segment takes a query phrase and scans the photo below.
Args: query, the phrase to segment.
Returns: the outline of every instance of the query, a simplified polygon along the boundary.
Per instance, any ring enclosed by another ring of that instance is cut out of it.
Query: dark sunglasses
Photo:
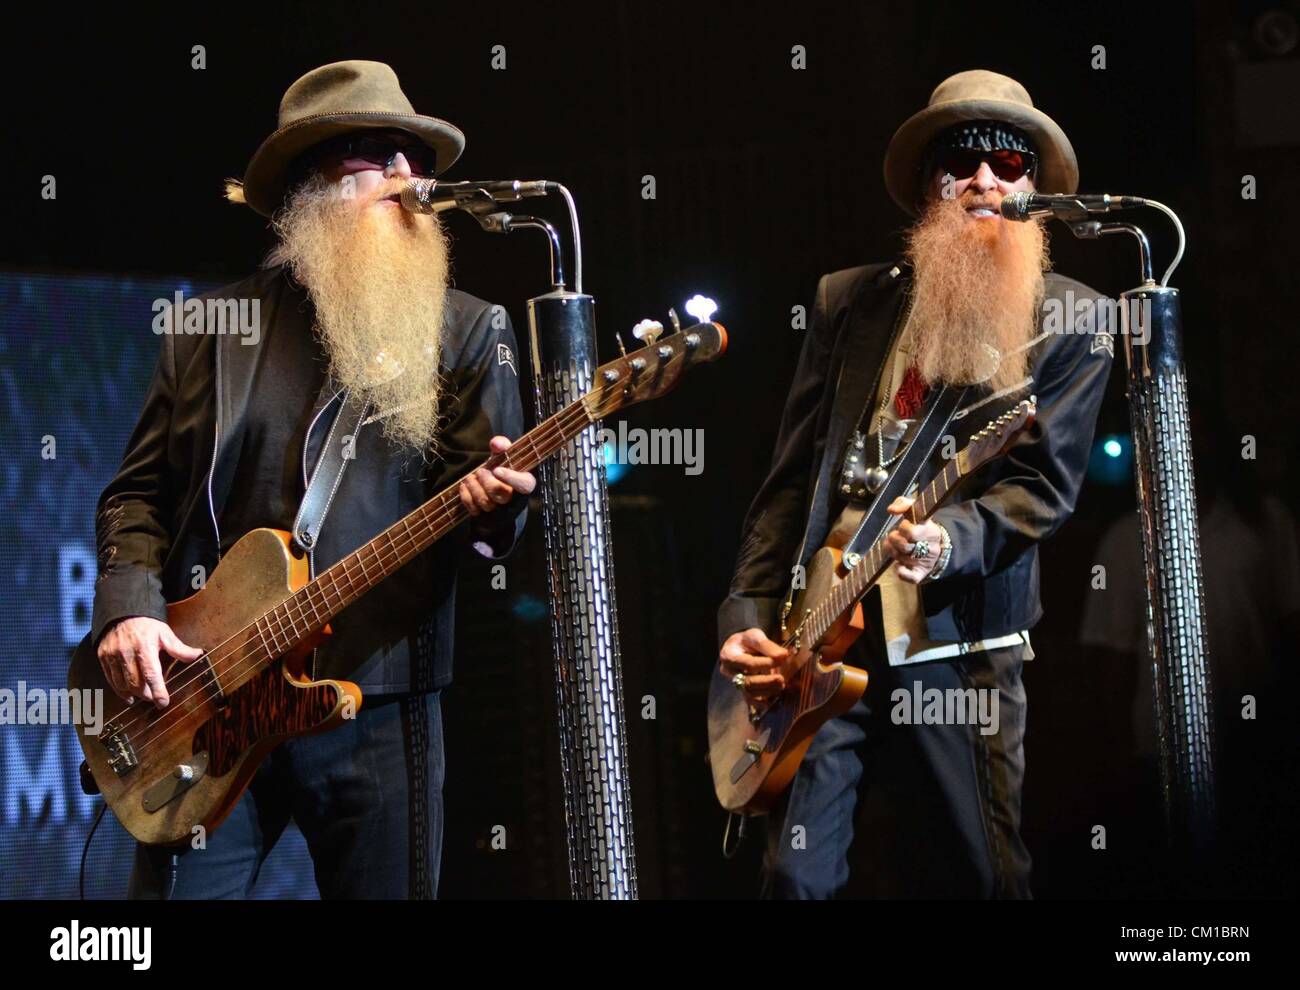
[[[313,156],[317,162],[330,158],[338,158],[345,163],[362,163],[378,168],[387,168],[392,164],[397,154],[401,153],[406,159],[414,176],[429,178],[437,175],[437,156],[434,150],[414,140],[390,135],[353,134],[325,142],[316,149]]]
[[[967,148],[951,147],[939,150],[935,160],[938,168],[957,179],[965,179],[974,175],[982,162],[986,162],[995,176],[1001,181],[1012,183],[1033,172],[1037,163],[1037,157],[1033,152],[1008,149],[997,149],[989,151]]]

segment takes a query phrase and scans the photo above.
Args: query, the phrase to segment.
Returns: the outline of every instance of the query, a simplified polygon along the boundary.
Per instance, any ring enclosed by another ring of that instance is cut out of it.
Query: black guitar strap
[[[904,454],[875,498],[865,506],[850,501],[831,531],[845,537],[842,550],[861,553],[870,548],[900,518],[887,512],[887,507],[898,497],[908,494],[916,488],[918,479],[970,390],[969,386],[945,386],[941,388],[918,425]]]
[[[294,543],[307,552],[314,550],[323,523],[339,487],[348,462],[354,458],[356,435],[370,407],[370,403],[356,396],[349,390],[343,394],[341,407],[335,416],[324,442],[294,522],[293,531]],[[303,442],[310,443],[310,435]]]
[[[879,492],[868,504],[850,498],[833,525],[825,543],[845,552],[862,553],[878,540],[901,518],[888,513],[887,508],[897,497],[907,494],[916,487],[917,480],[969,391],[971,386],[954,387],[944,385],[930,403],[909,444]],[[783,617],[793,605],[795,591],[793,584],[785,599]]]

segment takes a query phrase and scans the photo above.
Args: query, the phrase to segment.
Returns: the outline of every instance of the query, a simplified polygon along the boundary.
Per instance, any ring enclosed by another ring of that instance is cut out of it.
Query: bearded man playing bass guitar
[[[171,660],[195,660],[203,651],[180,641],[168,625],[166,603],[194,594],[196,574],[212,572],[223,553],[258,526],[292,531],[308,479],[331,443],[347,442],[350,467],[329,493],[327,517],[307,542],[313,573],[323,570],[429,499],[490,451],[503,451],[523,431],[514,336],[505,311],[448,287],[448,242],[435,216],[406,213],[396,196],[413,174],[431,177],[449,168],[464,147],[463,133],[443,120],[416,114],[389,66],[352,60],[323,66],[297,79],[282,98],[278,129],[263,143],[228,196],[273,219],[280,240],[261,273],[202,298],[256,302],[260,317],[256,344],[226,334],[167,332],[139,421],[119,470],[101,497],[96,524],[100,563],[91,632],[105,676],[118,694],[165,708],[170,701],[162,670]],[[130,891],[133,897],[223,898],[247,896],[267,855],[292,816],[305,835],[322,897],[421,898],[436,895],[441,844],[443,760],[439,691],[450,682],[457,556],[466,541],[443,540],[342,614],[310,663],[312,680],[347,676],[367,692],[359,712],[333,731],[289,740],[271,753],[221,827],[190,847],[138,846]],[[466,538],[492,560],[507,554],[522,531],[533,475],[500,467],[465,476],[459,494],[472,519]],[[354,434],[332,436],[349,396],[367,403]]]
[[[1018,81],[977,69],[952,76],[935,89],[928,106],[899,127],[885,157],[886,186],[898,205],[915,217],[902,263],[860,267],[823,276],[767,478],[749,510],[730,592],[719,611],[720,669],[756,705],[783,691],[790,652],[776,641],[791,578],[826,541],[840,512],[890,491],[890,470],[906,463],[908,445],[940,385],[972,385],[948,427],[955,444],[937,444],[927,465],[932,476],[982,423],[1031,395],[1037,396],[1037,421],[1031,430],[921,524],[903,520],[887,540],[895,562],[864,601],[867,624],[846,662],[869,670],[867,693],[851,710],[820,727],[786,794],[769,818],[764,891],[770,897],[826,898],[856,892],[898,896],[1029,897],[1030,858],[1019,833],[1026,705],[1021,666],[1033,656],[1027,632],[1040,618],[1037,544],[1062,525],[1076,504],[1114,351],[1107,308],[1095,306],[1096,291],[1051,273],[1041,222],[1014,223],[998,214],[1003,197],[1015,191],[1074,192],[1078,182],[1074,152],[1062,129],[1034,106]],[[979,693],[993,704],[987,723],[911,717],[922,705],[895,701],[934,691]],[[849,856],[860,795],[871,826],[855,849],[852,889]],[[1043,317],[1055,307],[1067,316],[1054,333]],[[889,513],[906,512],[910,498],[892,498]]]

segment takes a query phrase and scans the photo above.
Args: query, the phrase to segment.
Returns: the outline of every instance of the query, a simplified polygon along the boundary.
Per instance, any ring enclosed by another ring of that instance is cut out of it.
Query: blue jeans
[[[891,668],[883,658],[883,647],[864,661],[870,674],[867,693],[848,713],[827,723],[816,735],[784,801],[769,815],[763,896],[778,898],[825,899],[840,896],[1004,898],[1029,898],[1030,856],[1019,835],[1026,701],[1021,676],[1025,647],[1013,646],[940,661]],[[919,691],[984,689],[998,704],[997,732],[985,734],[974,724],[899,724],[892,718],[897,688],[914,694]],[[860,840],[854,844],[855,818]]]
[[[439,693],[365,700],[355,717],[329,732],[291,739],[272,751],[229,816],[207,836],[205,849],[180,846],[173,899],[228,899],[249,897],[262,865],[292,816],[302,832],[313,860],[317,885],[322,898],[361,899],[424,899],[436,897],[442,839],[444,759]],[[165,897],[173,848],[138,845],[128,895],[133,898]]]

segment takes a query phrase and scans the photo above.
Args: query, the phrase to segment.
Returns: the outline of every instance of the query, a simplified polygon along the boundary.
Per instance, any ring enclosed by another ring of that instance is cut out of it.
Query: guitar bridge
[[[128,736],[120,730],[102,741],[102,744],[108,752],[108,766],[120,777],[124,776],[139,765],[139,760]]]

